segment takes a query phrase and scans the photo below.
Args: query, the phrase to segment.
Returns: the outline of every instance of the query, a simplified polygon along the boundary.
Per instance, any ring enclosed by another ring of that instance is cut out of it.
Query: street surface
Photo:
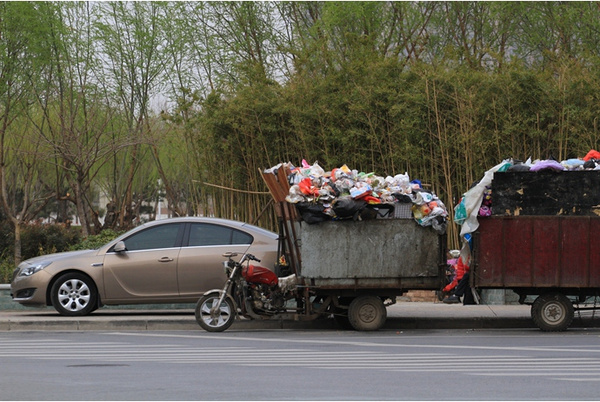
[[[600,329],[572,329],[563,333],[544,333],[536,329],[494,330],[385,330],[372,333],[330,330],[262,330],[230,331],[214,334],[202,331],[56,332],[0,332],[0,391],[2,400],[377,400],[599,400],[598,385],[600,381]]]

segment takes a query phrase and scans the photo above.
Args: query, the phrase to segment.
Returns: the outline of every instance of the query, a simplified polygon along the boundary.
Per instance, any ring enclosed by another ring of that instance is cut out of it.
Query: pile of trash
[[[532,172],[545,170],[562,171],[596,170],[600,170],[600,152],[591,149],[584,158],[572,158],[564,160],[560,162],[552,159],[531,161],[531,158],[524,162],[518,160],[512,159],[506,161],[504,171],[532,171]]]
[[[302,166],[296,167],[289,163],[284,165],[291,173],[287,176],[290,188],[285,200],[289,203],[294,204],[305,222],[314,223],[332,220],[351,219],[356,220],[390,218],[413,218],[422,226],[430,226],[439,233],[445,233],[448,213],[445,205],[432,191],[423,188],[420,180],[411,180],[408,173],[384,177],[372,173],[359,172],[350,168],[346,165],[326,171],[316,162],[311,165],[302,159]],[[266,173],[275,172],[285,164],[280,164],[264,171]]]
[[[457,224],[462,225],[461,232],[461,236],[474,232],[479,225],[477,218],[492,215],[492,200],[493,196],[491,187],[493,176],[495,172],[527,172],[554,171],[558,172],[565,171],[581,171],[600,170],[600,152],[592,149],[582,158],[572,158],[559,162],[552,159],[531,161],[531,158],[524,162],[516,159],[507,159],[485,172],[484,177],[470,188],[463,196],[454,209],[454,220]]]

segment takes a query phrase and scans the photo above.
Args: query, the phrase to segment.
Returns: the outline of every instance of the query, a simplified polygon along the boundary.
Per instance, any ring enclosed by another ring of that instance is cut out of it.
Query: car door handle
[[[157,261],[162,262],[169,262],[173,261],[173,259],[168,257],[163,257]]]

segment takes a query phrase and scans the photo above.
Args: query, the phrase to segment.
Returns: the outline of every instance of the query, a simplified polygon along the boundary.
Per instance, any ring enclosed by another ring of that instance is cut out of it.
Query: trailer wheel
[[[350,323],[355,330],[362,331],[374,331],[380,329],[385,323],[387,316],[387,312],[382,300],[376,296],[361,296],[356,298],[350,303],[348,311],[348,318]]]
[[[568,328],[572,321],[574,316],[574,310],[572,302],[565,296],[560,293],[550,293],[539,296],[534,302],[531,309],[531,314],[534,324],[543,331],[564,331]]]

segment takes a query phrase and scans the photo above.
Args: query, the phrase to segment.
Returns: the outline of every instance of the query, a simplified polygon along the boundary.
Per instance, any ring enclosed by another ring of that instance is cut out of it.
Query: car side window
[[[231,244],[241,245],[250,244],[253,242],[253,237],[250,235],[244,232],[236,230],[232,230],[232,240]]]
[[[188,246],[214,246],[218,245],[245,244],[251,244],[253,240],[253,236],[238,230],[224,226],[212,224],[198,223],[194,223],[191,225]]]
[[[177,247],[179,242],[179,234],[183,227],[182,223],[177,223],[175,224],[166,224],[149,228],[140,232],[138,232],[129,237],[124,240],[127,250],[130,251],[156,249]]]

